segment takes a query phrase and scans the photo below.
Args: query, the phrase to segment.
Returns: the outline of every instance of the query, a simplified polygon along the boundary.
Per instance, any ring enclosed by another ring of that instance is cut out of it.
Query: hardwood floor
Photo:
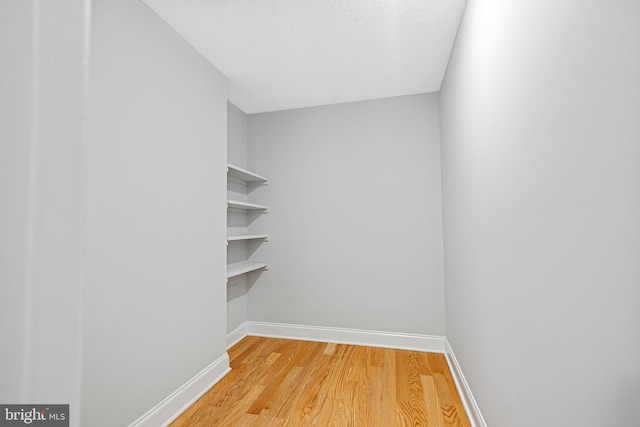
[[[444,355],[439,354],[358,346],[255,337],[249,336],[229,350],[232,371],[213,387],[177,419],[172,423],[170,427],[277,426],[323,427],[338,426],[386,427],[401,426],[426,426],[430,427],[471,426],[462,405]]]

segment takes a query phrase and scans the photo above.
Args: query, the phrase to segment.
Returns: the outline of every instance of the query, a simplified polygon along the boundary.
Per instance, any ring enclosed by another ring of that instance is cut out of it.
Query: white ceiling
[[[464,7],[465,0],[142,0],[229,78],[229,100],[248,114],[262,112],[439,91]]]

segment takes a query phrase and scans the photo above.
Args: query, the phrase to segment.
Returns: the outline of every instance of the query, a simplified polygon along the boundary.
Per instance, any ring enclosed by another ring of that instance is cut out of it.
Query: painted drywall
[[[636,1],[545,1],[469,0],[441,93],[443,185],[447,335],[488,424],[493,427],[579,426],[584,427],[637,425],[640,414],[640,186],[640,3]]]
[[[247,169],[247,114],[228,101],[227,120],[227,140],[228,162],[236,166]],[[227,293],[227,331],[231,331],[244,322],[248,320],[247,307],[247,294],[248,288],[247,275],[242,275],[229,279]],[[227,250],[227,263],[239,262],[248,258],[249,243],[241,241],[233,241],[228,243]],[[237,229],[247,229],[247,214],[227,212],[227,224],[231,233],[242,234]],[[227,195],[228,199],[244,201],[248,201],[248,187],[229,180],[227,187]]]
[[[228,162],[235,165],[243,168],[247,168],[247,116],[245,113],[230,102],[227,102],[227,154]]]
[[[371,101],[248,115],[249,167],[269,178],[269,186],[252,193],[253,201],[269,206],[269,212],[255,222],[255,230],[269,232],[269,241],[256,250],[252,257],[269,261],[269,269],[249,287],[249,320],[398,332],[440,335],[444,333],[444,302],[441,215],[438,94],[424,94]]]
[[[13,0],[0,3],[0,49],[12,61],[3,61],[0,65],[0,178],[0,198],[3,202],[0,211],[0,280],[3,296],[0,300],[0,356],[0,379],[0,402],[19,402],[22,395],[25,346],[23,339],[25,332],[26,287],[28,251],[30,167],[31,108],[33,93],[32,81],[34,24],[33,19],[33,3],[20,0]]]
[[[83,272],[83,189],[84,147],[83,134],[85,58],[85,4],[81,2],[57,4],[41,1],[28,2],[11,0],[0,4],[0,45],[5,59],[1,65],[0,126],[0,197],[2,201],[0,225],[0,281],[2,285],[0,336],[2,352],[0,372],[0,400],[4,403],[69,403],[71,407],[71,426],[79,426],[77,413],[80,397],[80,297]]]
[[[439,90],[464,6],[465,0],[342,1],[296,1],[284,0],[256,1],[143,0],[229,77],[229,99],[248,114],[422,93]]]
[[[94,0],[92,7],[92,18],[88,122],[87,282],[85,293],[82,425],[97,427],[129,424],[221,356],[226,350],[225,224],[226,206],[226,79],[166,24],[141,2],[125,0]]]

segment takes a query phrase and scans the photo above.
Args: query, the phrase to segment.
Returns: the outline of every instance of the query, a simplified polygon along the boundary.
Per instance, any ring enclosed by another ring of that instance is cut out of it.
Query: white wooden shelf
[[[244,262],[235,263],[227,265],[227,278],[235,277],[236,276],[254,271],[267,268],[267,263],[243,261]]]
[[[233,193],[240,193],[248,196],[254,186],[266,185],[268,181],[266,177],[260,175],[231,164],[227,164],[227,181],[239,184],[244,188],[235,187],[227,188]],[[237,223],[240,218],[234,220],[234,227],[228,226],[228,233],[233,234],[227,236],[227,242],[239,242],[256,241],[261,244],[263,240],[268,238],[268,234],[249,234],[247,229],[249,221],[249,217],[245,222],[243,229],[238,229],[241,224]],[[256,262],[246,260],[233,263],[227,265],[227,279],[256,271],[260,271],[267,268],[268,264],[264,262]],[[262,214],[267,212],[268,208],[267,206],[251,203],[246,201],[234,200],[229,199],[227,202],[227,209],[231,212]],[[241,246],[228,246],[228,253],[235,262],[244,257],[240,252]],[[234,234],[235,233],[245,233],[243,234]]]
[[[227,207],[230,208],[248,211],[265,211],[268,209],[266,206],[245,202],[232,200],[227,200]]]
[[[269,235],[265,234],[247,234],[243,235],[228,236],[226,241],[243,241],[248,240],[263,239],[267,239]]]
[[[267,183],[267,178],[265,177],[247,170],[231,164],[227,164],[227,171],[228,177],[247,185],[263,185]]]

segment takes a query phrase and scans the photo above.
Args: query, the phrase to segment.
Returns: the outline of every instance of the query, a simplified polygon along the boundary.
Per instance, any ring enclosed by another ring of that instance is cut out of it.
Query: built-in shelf
[[[235,277],[236,276],[254,271],[266,268],[268,263],[266,263],[243,261],[244,262],[235,263],[227,265],[227,278]]]
[[[228,164],[227,169],[228,178],[235,180],[247,185],[262,185],[267,183],[267,178],[234,165]]]
[[[245,202],[232,200],[228,200],[227,203],[228,208],[230,208],[248,211],[265,211],[268,209],[266,206]]]
[[[247,234],[243,235],[228,236],[226,241],[243,241],[250,240],[263,239],[267,239],[269,235],[265,234]]]
[[[228,226],[227,242],[241,242],[234,245],[229,245],[227,255],[229,260],[238,261],[248,256],[246,245],[251,246],[247,242],[251,241],[261,244],[268,239],[268,234],[249,233],[249,224],[253,221],[248,217],[243,219],[246,215],[236,215],[240,214],[265,214],[269,207],[245,201],[228,199],[227,206],[233,226]],[[227,164],[227,180],[240,185],[228,186],[228,195],[233,198],[235,193],[244,195],[239,197],[243,199],[248,198],[253,186],[259,186],[267,184],[267,178],[232,164]],[[267,263],[245,260],[227,264],[227,279],[256,271],[260,271],[267,268]],[[238,283],[242,281],[233,281]]]

